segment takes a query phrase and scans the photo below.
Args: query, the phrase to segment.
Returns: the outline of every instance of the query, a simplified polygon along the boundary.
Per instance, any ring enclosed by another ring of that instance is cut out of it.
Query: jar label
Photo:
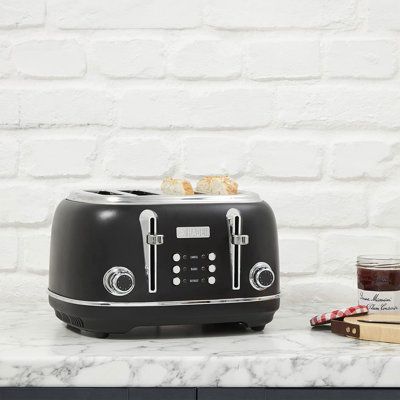
[[[369,312],[400,312],[400,291],[370,291],[359,289],[359,304],[368,306]]]

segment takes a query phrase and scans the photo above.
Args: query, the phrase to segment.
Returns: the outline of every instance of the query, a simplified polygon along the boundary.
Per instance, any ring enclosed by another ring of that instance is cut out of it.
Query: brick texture
[[[11,177],[15,175],[17,171],[19,145],[16,139],[10,138],[0,138],[0,177]]]
[[[210,0],[206,12],[205,22],[211,26],[228,29],[249,29],[254,28],[277,29],[282,28],[323,29],[341,29],[350,28],[354,26],[356,2],[349,0],[272,0],[268,1],[262,0]]]
[[[271,205],[276,213],[278,224],[282,227],[321,228],[334,227],[338,228],[343,227],[358,227],[367,224],[367,210],[364,192],[352,189],[348,190],[335,190],[329,189],[323,190],[315,189],[312,191],[306,191],[282,190],[278,192],[269,192],[263,193],[264,197]]]
[[[16,277],[17,293],[26,297],[25,288],[47,280],[50,229],[55,206],[70,190],[95,187],[123,187],[158,189],[163,176],[187,177],[194,184],[204,174],[228,174],[236,177],[241,190],[254,190],[273,207],[279,228],[282,290],[286,298],[298,301],[323,300],[335,304],[356,299],[354,263],[358,253],[397,253],[400,249],[400,93],[399,88],[400,4],[398,0],[81,0],[66,0],[0,0],[0,272]]]
[[[177,77],[185,79],[231,79],[239,76],[241,72],[241,59],[242,55],[237,43],[228,41],[197,40],[182,44],[178,44],[170,58],[170,72]]]
[[[51,199],[48,192],[44,186],[40,186],[36,184],[32,184],[29,188],[23,184],[15,184],[13,185],[2,185],[0,189],[2,194],[2,205],[0,209],[0,225],[11,225],[43,223],[48,218],[50,214]]]
[[[189,175],[195,176],[219,174],[237,175],[246,169],[246,165],[245,148],[243,148],[243,142],[239,140],[233,139],[229,136],[215,137],[210,137],[210,140],[206,140],[201,136],[193,136],[185,139],[183,143],[183,152],[184,156],[183,164],[184,172]],[[209,159],[207,163],[203,162],[206,154]],[[229,146],[226,147],[226,142],[229,142]],[[225,148],[229,151],[223,151]],[[212,146],[209,145],[212,141]]]
[[[0,41],[0,78],[3,78],[9,76],[13,71],[14,70],[13,65],[11,59],[11,49],[12,47],[9,41]]]
[[[300,88],[296,87],[283,87],[279,89],[277,98],[278,118],[284,125],[293,126],[338,127],[355,127],[359,126],[373,128],[377,127],[388,128],[400,128],[400,115],[398,111],[400,104],[400,93],[396,90],[385,88],[363,88],[355,87],[351,89],[346,85],[346,87],[332,87],[328,86]]]
[[[302,41],[298,40],[292,41],[272,40],[270,41],[249,43],[247,50],[247,73],[250,78],[256,80],[279,79],[298,79],[315,78],[320,76],[320,43],[317,41]]]
[[[45,23],[45,2],[42,0],[0,0],[0,27],[12,29],[13,28],[23,28],[39,26]]]
[[[373,0],[368,0],[368,21],[370,30],[382,31],[383,30],[400,30],[400,5],[398,1],[394,0],[384,0],[377,2]]]
[[[82,90],[66,89],[64,90],[49,90],[43,91],[31,90],[23,91],[20,95],[20,113],[21,125],[25,126],[58,125],[85,125],[90,124],[111,125],[113,116],[113,102],[109,94],[105,92],[97,90]]]
[[[174,164],[174,154],[165,142],[157,139],[129,139],[122,138],[110,141],[106,144],[105,163],[105,167],[106,172],[115,177],[158,177],[172,173]]]
[[[96,140],[88,138],[58,138],[56,139],[40,139],[28,140],[22,143],[21,160],[21,170],[27,174],[36,177],[88,176],[91,171],[91,165],[95,156],[96,144]]]
[[[126,127],[149,128],[249,128],[268,125],[271,121],[272,95],[271,90],[257,89],[229,89],[222,88],[207,90],[201,89],[181,90],[177,89],[155,90],[136,90],[126,93],[119,104],[121,125]]]
[[[0,271],[7,271],[16,269],[17,265],[18,255],[18,237],[16,231],[12,229],[8,229],[0,232]]]
[[[333,40],[326,43],[326,67],[328,76],[338,78],[391,78],[397,70],[397,54],[396,56],[397,47],[395,41],[379,40]]]
[[[261,140],[254,140],[251,145],[250,156],[251,169],[257,176],[292,180],[303,179],[314,179],[319,177],[321,173],[322,155],[322,148],[316,144],[310,142],[288,141],[270,141],[263,139]]]
[[[280,250],[282,255],[280,260],[281,266],[281,271],[284,276],[312,274],[316,273],[318,268],[318,243],[316,239],[309,238],[287,237],[283,236],[280,240]]]
[[[74,41],[68,40],[48,40],[46,41],[29,41],[20,43],[15,46],[13,50],[13,58],[17,69],[19,73],[32,77],[45,78],[59,78],[78,77],[83,76],[86,70],[86,65],[85,54],[81,47]]]
[[[394,151],[391,148],[390,144],[379,141],[354,141],[352,142],[346,142],[336,143],[333,148],[332,153],[331,175],[338,179],[375,178],[382,178],[386,177],[391,163]]]
[[[133,7],[131,0],[115,0],[112,5],[106,0],[79,0],[74,3],[74,7],[71,8],[69,0],[48,0],[49,21],[60,28],[71,29],[113,29],[136,28],[155,28],[174,29],[193,28],[199,26],[201,21],[201,4],[199,0],[194,0],[190,2],[183,0],[157,0],[149,3],[147,0],[140,0],[135,2]]]
[[[95,43],[94,47],[95,57],[94,55],[95,63],[100,73],[111,78],[159,78],[163,77],[165,71],[164,62],[164,45],[162,41],[150,40],[136,40],[132,41],[104,41]]]
[[[377,254],[396,254],[398,250],[397,241],[393,238],[380,235],[353,233],[338,233],[334,234],[328,234],[323,237],[321,247],[321,270],[327,274],[347,275],[351,276],[355,274],[356,256],[364,254],[371,254],[371,248]]]

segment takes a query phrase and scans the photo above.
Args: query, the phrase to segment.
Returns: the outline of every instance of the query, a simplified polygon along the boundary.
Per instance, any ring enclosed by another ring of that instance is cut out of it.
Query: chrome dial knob
[[[275,279],[275,275],[272,269],[267,263],[263,262],[258,262],[252,267],[250,271],[249,278],[251,284],[253,288],[260,291],[266,289],[272,285]]]
[[[108,270],[105,274],[103,278],[103,284],[106,290],[110,293],[115,296],[122,296],[126,295],[132,291],[135,285],[135,278],[132,272],[128,269],[124,267],[117,266]]]

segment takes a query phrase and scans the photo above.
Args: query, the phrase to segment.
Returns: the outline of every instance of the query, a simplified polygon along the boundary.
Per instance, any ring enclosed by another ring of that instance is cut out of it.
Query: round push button
[[[212,276],[208,278],[208,283],[213,285],[213,283],[214,285],[216,281],[215,277]]]
[[[172,259],[176,262],[180,261],[181,257],[179,253],[175,253],[172,258],[174,258]]]
[[[208,266],[208,270],[210,273],[214,273],[216,270],[216,266],[212,264]]]
[[[214,261],[216,258],[216,254],[212,252],[213,253],[209,253],[208,255],[208,259],[211,261]]]
[[[178,274],[180,271],[180,267],[177,265],[176,264],[173,268],[173,273]]]
[[[176,286],[180,285],[181,281],[180,278],[176,277],[174,278],[173,279],[173,284]]]

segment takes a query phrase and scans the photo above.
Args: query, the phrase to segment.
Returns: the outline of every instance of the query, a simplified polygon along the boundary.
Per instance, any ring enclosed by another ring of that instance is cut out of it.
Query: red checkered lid
[[[345,317],[364,314],[368,313],[368,307],[363,305],[358,305],[350,307],[347,308],[334,310],[320,315],[314,316],[310,321],[311,326],[316,326],[330,323],[333,320],[343,319]]]

